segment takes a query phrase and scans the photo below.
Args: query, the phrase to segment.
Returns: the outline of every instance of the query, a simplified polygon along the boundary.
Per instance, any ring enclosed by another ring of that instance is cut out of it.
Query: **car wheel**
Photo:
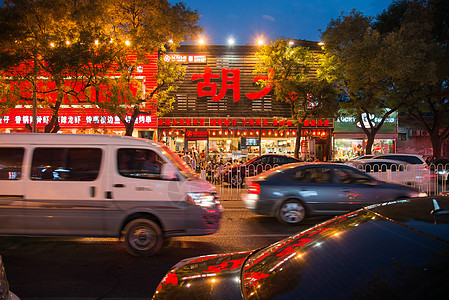
[[[292,225],[295,225],[301,222],[304,218],[306,214],[306,211],[304,206],[300,201],[292,199],[285,201],[280,207],[277,213],[277,218],[280,222]]]
[[[243,180],[240,174],[233,174],[231,178],[231,185],[234,187],[238,187],[242,186],[243,182]]]
[[[125,226],[124,232],[124,242],[127,250],[131,255],[138,256],[150,256],[155,254],[162,248],[163,244],[163,240],[161,228],[154,222],[148,219],[137,219],[130,222]]]

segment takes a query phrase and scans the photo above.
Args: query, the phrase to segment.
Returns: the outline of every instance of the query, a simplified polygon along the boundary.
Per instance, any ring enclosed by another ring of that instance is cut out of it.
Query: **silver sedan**
[[[343,164],[327,163],[293,163],[270,170],[257,176],[246,179],[247,191],[241,195],[246,207],[254,213],[276,217],[281,222],[289,224],[299,224],[306,216],[327,215],[333,216],[357,209],[367,205],[391,200],[425,196],[425,193],[420,193],[418,189],[408,186],[380,181],[359,170]]]

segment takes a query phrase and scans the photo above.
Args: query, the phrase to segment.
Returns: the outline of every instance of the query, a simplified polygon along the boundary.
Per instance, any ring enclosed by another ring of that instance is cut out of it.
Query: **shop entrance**
[[[209,152],[208,151],[207,147],[208,145],[207,140],[189,140],[191,141],[187,141],[187,148],[190,152],[194,146],[196,150],[200,153],[204,150],[205,153]]]

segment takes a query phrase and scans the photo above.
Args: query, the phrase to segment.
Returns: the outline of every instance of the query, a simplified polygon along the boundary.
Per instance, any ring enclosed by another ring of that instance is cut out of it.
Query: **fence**
[[[441,193],[447,191],[447,182],[449,171],[449,164],[431,164],[428,168],[416,167],[416,165],[406,164],[387,164],[381,163],[374,166],[361,164],[354,167],[370,175],[378,180],[403,184],[415,187],[429,195],[436,195]],[[254,176],[277,166],[268,164],[258,165],[250,165],[246,167],[237,166],[227,163],[222,165],[209,163],[202,167],[198,166],[196,171],[202,175],[200,176],[215,185],[223,200],[239,200],[241,191],[245,188],[244,183],[246,177]]]

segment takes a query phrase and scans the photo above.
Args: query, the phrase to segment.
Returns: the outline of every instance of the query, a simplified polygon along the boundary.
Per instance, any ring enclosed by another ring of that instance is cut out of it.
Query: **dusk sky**
[[[347,14],[356,9],[369,16],[376,16],[389,6],[394,0],[273,0],[170,0],[171,3],[183,2],[193,10],[197,10],[201,17],[199,23],[205,30],[206,43],[222,45],[227,43],[228,37],[233,36],[236,45],[254,44],[259,35],[264,35],[266,40],[273,40],[277,37],[300,39],[314,41],[320,41],[320,30],[324,31],[330,20],[338,18],[342,12]]]

